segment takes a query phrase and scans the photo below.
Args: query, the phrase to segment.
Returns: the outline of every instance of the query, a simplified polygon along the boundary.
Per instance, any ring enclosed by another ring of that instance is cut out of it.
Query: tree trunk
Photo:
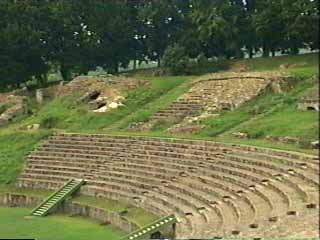
[[[266,45],[265,43],[263,46],[263,57],[269,57],[270,55],[270,50]]]
[[[66,65],[62,63],[60,67],[60,72],[62,77],[64,81],[66,81],[70,80],[70,73],[66,66],[64,66]]]
[[[252,59],[253,57],[253,49],[251,48],[249,48],[249,58]]]
[[[158,54],[157,63],[158,61],[157,67],[160,68],[161,66],[161,58]]]
[[[39,75],[35,77],[37,81],[37,83],[40,87],[44,87],[46,85],[47,81],[47,74],[43,74]]]
[[[299,48],[298,47],[294,47],[290,49],[290,54],[295,55],[299,54]]]
[[[237,56],[234,56],[238,59],[243,59],[245,55],[244,54],[244,53],[241,48],[242,47],[237,47],[235,50],[235,55]]]
[[[136,70],[137,68],[137,60],[135,55],[133,62],[133,70]]]
[[[116,62],[114,64],[114,72],[116,75],[119,71],[119,64],[120,63]]]

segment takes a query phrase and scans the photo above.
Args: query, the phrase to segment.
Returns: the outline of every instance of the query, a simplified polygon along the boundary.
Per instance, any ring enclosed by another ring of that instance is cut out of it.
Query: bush
[[[49,129],[55,127],[59,121],[60,120],[56,117],[50,116],[43,118],[40,123],[41,127]]]
[[[265,132],[262,130],[257,130],[259,131],[247,132],[249,140],[250,139],[257,139],[262,138],[266,136]]]
[[[171,73],[174,75],[181,75],[186,74],[186,70],[188,66],[189,59],[188,58],[185,54],[185,48],[177,44],[168,47],[165,52],[163,58],[164,66],[170,69]]]
[[[221,70],[225,70],[227,65],[226,64],[224,59],[215,58],[209,59],[203,54],[200,54],[197,58],[197,63],[194,67],[193,65],[193,73],[196,74],[203,74],[205,73],[216,72]]]
[[[165,52],[163,58],[164,66],[170,69],[171,73],[174,75],[198,75],[206,73],[215,72],[225,69],[226,65],[224,60],[215,58],[209,60],[204,54],[200,54],[196,59],[189,58],[186,54],[185,48],[179,45],[180,44],[176,44],[168,47]]]

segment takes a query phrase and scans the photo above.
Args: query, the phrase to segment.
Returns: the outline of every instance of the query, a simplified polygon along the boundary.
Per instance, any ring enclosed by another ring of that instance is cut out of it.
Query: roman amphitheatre
[[[57,216],[72,219],[77,223],[79,216],[94,220],[97,226],[111,232],[114,239],[142,239],[160,237],[183,239],[199,239],[245,237],[273,238],[278,237],[318,237],[319,224],[319,160],[314,140],[304,146],[285,129],[287,136],[271,136],[284,124],[280,118],[276,122],[278,111],[270,109],[277,105],[285,111],[289,109],[302,116],[313,114],[311,130],[316,131],[317,117],[316,109],[298,110],[298,104],[307,96],[315,96],[317,72],[311,72],[307,78],[298,77],[302,68],[239,72],[235,70],[173,80],[175,84],[163,94],[142,106],[130,106],[132,92],[156,91],[169,77],[113,76],[78,77],[70,82],[37,90],[37,97],[24,90],[1,94],[2,103],[7,106],[0,118],[12,115],[1,127],[1,156],[3,172],[0,200],[2,213],[10,215],[9,209],[21,209],[22,213],[16,220],[30,224],[50,222]],[[252,136],[247,130],[255,127],[263,129],[263,123],[269,124],[264,138]],[[224,126],[241,112],[250,113],[248,119],[238,122],[233,126]],[[33,114],[28,113],[29,102],[33,97],[41,101],[41,106]],[[285,96],[292,96],[296,100],[283,105],[283,98],[270,106],[269,99]],[[215,130],[220,127],[222,132],[211,137],[203,133]],[[210,126],[210,121],[223,121],[222,125]],[[316,55],[305,55],[298,59],[313,58]],[[13,233],[9,231],[5,237],[14,237]],[[144,120],[138,121],[141,115],[144,111]],[[259,106],[261,112],[252,113]],[[64,116],[59,116],[59,111],[63,112]],[[133,111],[128,112],[128,105]]]
[[[111,0],[45,1],[23,1],[1,0],[0,8],[0,239],[77,240],[218,239],[320,239],[319,210],[320,199],[319,116],[319,9],[315,0],[251,1],[164,0],[124,1]]]

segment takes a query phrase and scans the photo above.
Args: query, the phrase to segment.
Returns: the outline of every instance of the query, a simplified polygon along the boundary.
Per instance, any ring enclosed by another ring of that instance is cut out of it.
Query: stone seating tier
[[[300,216],[306,214],[310,211],[306,206],[312,204],[318,207],[317,189],[319,189],[319,169],[317,157],[303,154],[246,146],[225,144],[206,141],[98,135],[66,134],[53,135],[27,157],[25,167],[16,184],[21,187],[56,189],[71,178],[83,178],[88,182],[81,190],[83,194],[125,201],[159,215],[175,214],[179,221],[177,225],[177,233],[179,238],[211,238],[217,236],[231,236],[235,235],[248,236],[258,232],[264,233],[275,232],[267,230],[287,218],[288,213],[298,212]]]

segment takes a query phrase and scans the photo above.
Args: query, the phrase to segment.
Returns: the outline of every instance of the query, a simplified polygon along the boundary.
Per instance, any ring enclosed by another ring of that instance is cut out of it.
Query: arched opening
[[[100,96],[101,92],[97,91],[94,91],[88,94],[89,100],[95,100]]]
[[[316,111],[316,108],[312,106],[308,106],[307,109],[309,111]]]
[[[156,232],[152,234],[151,233],[150,239],[164,239],[164,238],[160,231],[158,231]]]

